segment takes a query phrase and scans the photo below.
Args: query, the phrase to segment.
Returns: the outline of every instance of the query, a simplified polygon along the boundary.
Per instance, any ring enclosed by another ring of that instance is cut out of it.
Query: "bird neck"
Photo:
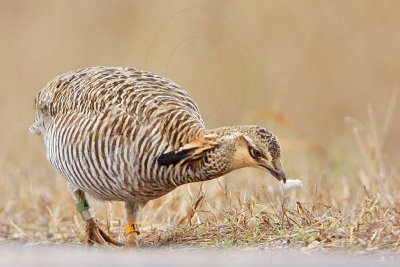
[[[214,141],[218,143],[218,146],[206,152],[202,159],[197,162],[197,170],[193,174],[194,176],[189,178],[195,179],[195,182],[211,180],[227,174],[235,169],[232,164],[233,158],[235,151],[235,143],[236,137],[240,135],[240,129],[238,129],[238,126],[233,126],[229,127],[222,127],[208,130],[204,133],[207,135],[217,135]]]

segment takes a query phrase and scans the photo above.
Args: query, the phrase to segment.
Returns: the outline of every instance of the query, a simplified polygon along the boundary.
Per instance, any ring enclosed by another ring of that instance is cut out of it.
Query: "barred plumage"
[[[52,164],[68,181],[77,200],[85,199],[84,192],[104,200],[117,200],[127,202],[127,207],[128,217],[136,217],[137,210],[149,200],[162,196],[182,184],[216,178],[235,169],[248,166],[261,167],[268,170],[279,179],[285,179],[280,162],[280,148],[275,136],[260,126],[235,126],[206,130],[196,104],[186,92],[174,83],[167,79],[149,72],[126,68],[112,67],[94,67],[62,74],[51,81],[40,91],[34,103],[38,111],[35,121],[30,130],[41,135],[45,142],[47,157]]]

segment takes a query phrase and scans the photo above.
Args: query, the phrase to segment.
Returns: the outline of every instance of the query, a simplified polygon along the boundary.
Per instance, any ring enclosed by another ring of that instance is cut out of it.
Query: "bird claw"
[[[100,228],[97,223],[94,219],[91,219],[87,221],[86,230],[86,236],[85,240],[86,244],[91,245],[97,244],[102,245],[107,245],[112,244],[116,246],[123,246],[123,244],[117,241],[113,238],[111,237]]]

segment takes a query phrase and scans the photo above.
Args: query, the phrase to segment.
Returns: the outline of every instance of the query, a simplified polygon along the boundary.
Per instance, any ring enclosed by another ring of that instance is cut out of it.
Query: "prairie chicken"
[[[157,198],[184,184],[214,179],[237,169],[250,166],[266,170],[279,180],[287,181],[280,160],[280,148],[277,137],[263,127],[247,125],[206,129],[196,104],[184,90],[174,83],[167,79],[152,73],[128,68],[112,67],[92,67],[62,74],[50,81],[39,93],[35,100],[37,114],[30,131],[43,136],[48,160],[67,180],[78,211],[86,222],[86,243],[111,244],[122,245],[101,230],[90,210],[86,194],[105,201],[124,201],[127,221],[125,232],[127,236],[127,245],[137,245],[139,230],[136,222],[139,210],[150,200]]]

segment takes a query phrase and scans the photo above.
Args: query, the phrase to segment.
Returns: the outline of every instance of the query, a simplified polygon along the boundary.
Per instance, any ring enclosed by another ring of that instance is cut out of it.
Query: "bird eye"
[[[259,151],[253,148],[251,150],[250,148],[250,153],[252,157],[256,158],[260,158],[262,155],[263,154]]]

